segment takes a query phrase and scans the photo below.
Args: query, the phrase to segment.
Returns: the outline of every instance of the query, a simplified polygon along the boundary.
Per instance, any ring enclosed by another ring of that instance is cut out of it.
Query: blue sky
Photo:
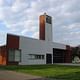
[[[0,44],[4,44],[4,41],[6,41],[4,37],[6,33],[10,33],[14,34],[21,35],[29,37],[36,38],[38,39],[39,35],[38,37],[39,31],[39,15],[43,14],[45,12],[49,15],[53,17],[53,41],[56,42],[60,43],[69,44],[72,46],[80,45],[80,0],[0,0]]]

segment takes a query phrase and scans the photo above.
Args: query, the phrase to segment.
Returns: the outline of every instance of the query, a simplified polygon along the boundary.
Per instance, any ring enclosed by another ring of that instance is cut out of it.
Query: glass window
[[[19,61],[17,62],[21,61],[21,50],[11,49],[9,49],[9,52],[8,61]]]
[[[44,55],[42,55],[42,59],[44,59]]]
[[[35,59],[35,56],[33,54],[29,54],[28,58],[31,59]]]
[[[9,54],[8,59],[10,61],[14,61],[15,53],[14,55],[15,51],[13,50],[9,50]]]
[[[21,57],[20,59],[21,55],[21,51],[19,50],[15,50],[15,61],[21,61]]]
[[[50,24],[53,23],[51,21],[51,17],[47,15],[46,16],[46,22]]]
[[[29,59],[44,59],[44,55],[40,55],[34,54],[29,54]]]

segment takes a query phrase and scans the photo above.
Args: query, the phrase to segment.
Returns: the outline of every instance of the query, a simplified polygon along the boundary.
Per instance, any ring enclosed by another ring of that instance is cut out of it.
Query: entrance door
[[[52,64],[52,54],[46,54],[46,64]]]

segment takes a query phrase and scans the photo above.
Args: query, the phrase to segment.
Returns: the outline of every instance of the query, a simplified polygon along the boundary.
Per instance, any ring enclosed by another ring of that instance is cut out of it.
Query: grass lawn
[[[38,75],[39,76],[51,78],[63,80],[80,80],[80,67],[78,66],[70,66],[56,65],[29,65],[27,66],[0,66],[0,69],[3,70],[10,70],[20,72],[26,73],[34,75]]]

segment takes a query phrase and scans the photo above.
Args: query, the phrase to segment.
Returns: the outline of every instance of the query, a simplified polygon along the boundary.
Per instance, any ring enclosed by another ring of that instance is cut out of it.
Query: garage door
[[[53,47],[53,63],[64,63],[65,61],[65,50],[61,49],[54,49]]]

